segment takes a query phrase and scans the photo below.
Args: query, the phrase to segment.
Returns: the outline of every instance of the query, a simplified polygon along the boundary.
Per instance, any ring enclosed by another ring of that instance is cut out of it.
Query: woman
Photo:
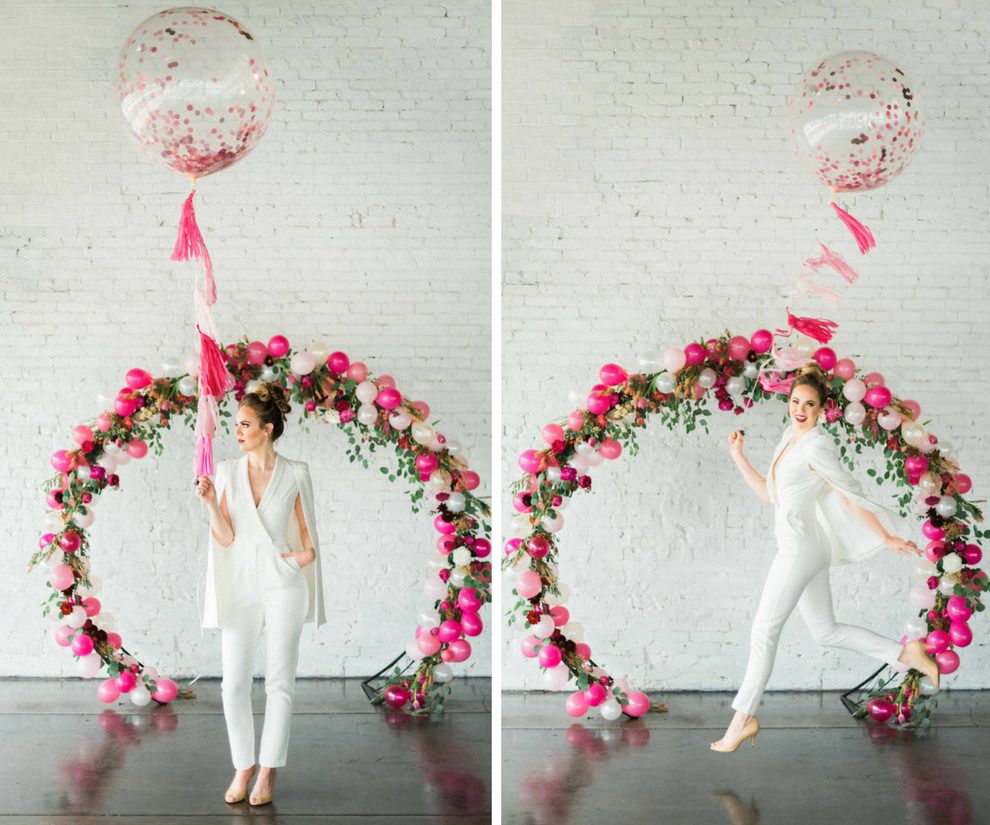
[[[254,730],[251,698],[254,656],[262,629],[267,628],[265,689],[266,709],[258,762],[260,767],[249,801],[252,806],[271,803],[276,769],[286,763],[300,634],[304,623],[313,621],[318,628],[325,620],[311,480],[306,463],[276,454],[273,445],[282,433],[289,406],[280,387],[263,382],[242,398],[236,417],[236,437],[244,457],[221,462],[217,467],[215,487],[206,475],[196,479],[197,493],[209,508],[210,532],[203,627],[221,628],[222,668],[222,698],[235,776],[224,797],[229,804],[242,801],[255,768]]]
[[[831,435],[816,425],[828,394],[827,378],[815,364],[799,369],[788,395],[788,413],[791,423],[776,449],[767,480],[760,476],[743,454],[743,431],[729,434],[730,453],[750,488],[765,502],[775,505],[775,535],[779,549],[771,564],[752,627],[750,656],[743,682],[732,704],[735,714],[723,738],[711,744],[713,751],[732,752],[748,737],[754,742],[760,726],[754,714],[770,676],[780,630],[796,605],[817,643],[859,651],[889,664],[897,671],[919,670],[938,684],[938,668],[920,639],[904,645],[861,627],[835,623],[829,583],[829,566],[865,559],[885,546],[901,554],[921,553],[915,543],[896,537],[904,525],[895,513],[866,499],[859,484],[840,463]]]

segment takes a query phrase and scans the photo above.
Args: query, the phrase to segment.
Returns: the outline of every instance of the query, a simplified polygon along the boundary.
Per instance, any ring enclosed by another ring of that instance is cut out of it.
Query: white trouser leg
[[[286,763],[292,713],[296,670],[301,632],[308,607],[308,593],[305,581],[300,574],[294,586],[275,589],[266,594],[264,612],[266,632],[266,675],[265,679],[266,707],[258,763],[263,767],[283,767]]]
[[[820,645],[854,650],[892,665],[898,671],[906,670],[906,666],[897,661],[903,649],[900,643],[859,626],[837,623],[834,618],[829,579],[829,570],[825,568],[812,578],[798,602],[798,608],[812,636]]]
[[[771,564],[752,626],[750,654],[743,682],[731,706],[736,710],[746,714],[754,714],[772,671],[778,640],[782,627],[793,610],[807,584],[827,564],[824,556],[814,552],[789,552],[778,552]]]
[[[263,608],[261,604],[239,606],[230,618],[224,622],[221,632],[222,672],[222,701],[233,764],[236,770],[245,770],[254,766],[254,726],[251,702],[251,690],[253,679],[253,662],[264,619]]]

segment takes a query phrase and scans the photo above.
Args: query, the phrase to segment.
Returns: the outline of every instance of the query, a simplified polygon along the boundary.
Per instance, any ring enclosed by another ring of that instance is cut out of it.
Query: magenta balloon
[[[460,623],[463,632],[465,636],[475,637],[481,634],[483,630],[483,621],[477,612],[462,612]]]
[[[941,675],[946,675],[954,672],[960,667],[960,658],[957,652],[953,650],[948,650],[938,653],[935,657]]]
[[[394,684],[387,686],[383,694],[385,701],[391,707],[395,709],[401,709],[408,701],[411,697],[411,691],[400,685]]]
[[[945,542],[938,539],[934,539],[927,544],[924,553],[926,558],[935,565],[946,553],[945,546]]]
[[[526,473],[535,473],[539,471],[542,461],[535,451],[531,449],[523,452],[519,458],[519,465]]]
[[[537,653],[536,648],[544,643],[542,640],[531,634],[525,637],[521,643],[521,650],[524,656],[528,658],[536,658],[538,654]]]
[[[439,459],[437,455],[433,453],[418,454],[415,459],[415,465],[420,473],[432,474],[439,467]]]
[[[731,360],[741,361],[747,359],[751,348],[750,341],[743,336],[733,336],[728,343],[728,353]]]
[[[868,389],[864,399],[865,403],[876,409],[880,409],[888,405],[892,399],[892,395],[888,388],[882,385],[875,385]]]
[[[622,446],[620,442],[614,439],[605,439],[599,444],[598,451],[606,460],[613,460],[618,458],[622,452]]]
[[[256,366],[264,363],[268,353],[265,344],[259,341],[254,341],[247,346],[246,355],[248,363]]]
[[[127,398],[117,397],[114,401],[114,412],[118,415],[125,417],[132,415],[136,410],[138,406],[138,400],[135,398]]]
[[[649,697],[644,692],[632,691],[627,694],[628,704],[623,707],[623,711],[627,714],[634,717],[639,717],[644,715],[649,712],[651,705]]]
[[[56,537],[54,533],[49,532],[42,535],[39,539],[39,548],[44,549],[51,545],[51,544],[55,539]]]
[[[944,538],[945,534],[943,529],[932,524],[930,519],[926,519],[921,528],[923,534],[927,538],[934,540],[936,540]]]
[[[927,650],[931,653],[940,653],[948,648],[951,640],[949,634],[942,630],[933,630],[928,635],[926,641]]]
[[[288,353],[290,349],[290,345],[288,340],[285,336],[277,335],[272,337],[268,343],[267,348],[270,355],[274,358],[278,358],[282,357]]]
[[[120,693],[128,693],[137,685],[137,680],[133,672],[129,670],[123,670],[114,680],[117,687]]]
[[[66,450],[58,450],[51,455],[51,465],[59,472],[66,472],[69,468],[71,464],[71,458]]]
[[[814,352],[813,358],[824,371],[828,371],[832,369],[837,362],[837,357],[835,351],[828,347],[821,347]]]
[[[625,382],[628,378],[628,374],[624,368],[617,364],[610,363],[603,366],[600,370],[599,376],[602,383],[610,387],[619,385]]]
[[[551,608],[550,614],[553,618],[554,624],[557,627],[562,627],[568,623],[570,616],[569,611],[564,605],[558,605]]]
[[[527,552],[535,559],[544,558],[550,552],[550,544],[548,539],[542,535],[538,534],[530,539],[527,545]],[[533,573],[534,576],[538,575]]]
[[[80,657],[89,655],[94,650],[94,643],[92,638],[85,633],[79,632],[73,638],[71,644],[72,653]]]
[[[85,610],[87,617],[92,617],[100,613],[101,609],[101,602],[96,598],[91,596],[83,599],[82,604]]]
[[[386,387],[379,390],[376,400],[377,405],[388,411],[394,410],[401,404],[402,400],[401,392],[392,387]]]
[[[704,347],[694,341],[684,347],[684,350],[687,366],[696,365],[704,362],[707,353]]]
[[[459,622],[452,620],[444,620],[439,627],[437,637],[441,642],[446,643],[453,642],[461,636],[462,629]]]
[[[915,475],[919,476],[927,472],[929,465],[927,457],[923,455],[908,455],[904,463],[905,473],[910,476]]]
[[[464,638],[453,641],[449,644],[448,649],[451,654],[452,661],[457,662],[461,662],[465,661],[470,657],[472,650],[470,643]]]
[[[607,696],[605,689],[599,682],[592,682],[585,691],[585,697],[590,707],[597,707],[603,703]]]
[[[113,678],[109,678],[99,684],[98,693],[99,700],[105,703],[113,703],[119,698],[120,692]]]
[[[970,491],[972,487],[972,482],[969,476],[963,473],[958,473],[954,478],[955,487],[960,494],[964,494]]]
[[[462,612],[478,612],[482,606],[483,602],[475,588],[462,588],[458,594],[457,601],[457,605]]]
[[[965,597],[954,595],[949,597],[946,607],[946,612],[951,620],[966,622],[972,616],[972,610],[968,607]]]
[[[557,441],[562,441],[566,438],[563,430],[558,424],[551,423],[544,426],[542,430],[542,436],[548,445],[552,446]]]
[[[587,700],[583,691],[579,691],[570,695],[567,699],[565,704],[566,712],[571,716],[576,718],[585,715],[589,708]]]
[[[977,565],[981,560],[983,555],[980,546],[973,544],[967,544],[962,553],[963,558],[967,565]]]
[[[609,410],[611,406],[610,395],[600,395],[593,393],[587,397],[586,406],[589,412],[595,415],[599,415],[603,414]]]
[[[145,457],[148,451],[148,446],[143,440],[135,439],[127,443],[126,450],[127,454],[133,458],[138,459]]]
[[[145,370],[138,368],[133,368],[126,373],[125,382],[131,389],[137,390],[142,389],[152,383],[152,376]]]
[[[587,660],[591,660],[591,647],[586,643],[580,642],[576,644],[575,653],[580,659]]]
[[[330,354],[327,359],[327,363],[328,367],[332,373],[337,375],[345,373],[348,369],[350,365],[348,356],[345,353],[337,351]]]
[[[893,715],[894,709],[893,703],[885,697],[874,697],[867,702],[867,709],[871,717],[878,722],[885,722]]]
[[[491,551],[491,543],[488,539],[481,537],[483,538],[476,538],[473,547],[473,552],[476,557],[481,558],[487,557]]]
[[[77,551],[81,543],[81,539],[77,533],[73,531],[66,531],[59,539],[59,544],[64,551],[68,553],[72,553]]]
[[[159,677],[156,681],[156,686],[152,693],[152,697],[156,700],[162,703],[167,703],[176,698],[178,691],[177,685],[170,679]]]
[[[123,114],[132,135],[141,144],[150,158],[186,176],[205,177],[231,165],[251,151],[264,135],[274,109],[275,87],[259,42],[250,35],[237,20],[210,8],[180,7],[159,12],[140,23],[127,38],[118,60],[118,92]]]
[[[554,668],[560,664],[562,660],[562,653],[559,647],[548,642],[543,644],[538,653],[538,661],[541,667],[548,668]]]
[[[950,621],[949,636],[954,647],[966,647],[972,642],[973,636],[971,628],[966,621]]]
[[[769,330],[761,329],[755,332],[751,337],[750,342],[752,349],[757,353],[764,353],[769,351],[773,345],[773,335]]]
[[[442,534],[452,534],[456,528],[453,523],[445,520],[444,519],[442,514],[438,514],[435,518],[434,523],[435,529]]]

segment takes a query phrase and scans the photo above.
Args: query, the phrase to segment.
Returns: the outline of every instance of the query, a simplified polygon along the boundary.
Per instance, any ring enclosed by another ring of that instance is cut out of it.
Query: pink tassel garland
[[[199,379],[201,392],[214,398],[219,399],[234,386],[235,381],[228,371],[224,362],[218,346],[214,340],[203,332],[197,324],[201,343],[200,366],[200,374]]]
[[[832,201],[831,205],[840,219],[853,235],[856,240],[861,253],[866,254],[870,249],[875,248],[876,244],[870,229],[863,224],[847,212]]]
[[[186,261],[194,258],[203,260],[204,267],[205,293],[207,303],[211,305],[215,303],[217,297],[215,281],[213,275],[212,261],[197,223],[193,203],[195,190],[189,194],[182,207],[176,242],[170,260],[181,261]]]
[[[829,320],[795,316],[787,309],[787,322],[792,329],[824,344],[828,343],[838,326],[835,322]]]

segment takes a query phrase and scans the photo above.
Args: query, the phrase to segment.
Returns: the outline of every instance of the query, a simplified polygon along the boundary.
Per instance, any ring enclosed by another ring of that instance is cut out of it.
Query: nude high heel
[[[247,784],[249,783],[255,772],[255,767],[252,765],[251,773],[247,778],[244,789],[238,794],[232,794],[229,788],[225,793],[224,800],[229,804],[234,804],[243,801],[247,794]]]
[[[273,792],[266,795],[255,795],[253,790],[249,798],[249,804],[256,807],[266,805],[271,803],[273,799]],[[272,791],[273,791],[275,775],[274,769],[272,769]]]
[[[760,728],[760,724],[757,718],[754,716],[744,725],[740,734],[736,740],[730,744],[719,746],[715,742],[710,745],[711,750],[724,753],[730,753],[735,751],[743,741],[749,738],[752,744],[755,748],[755,740]]]

